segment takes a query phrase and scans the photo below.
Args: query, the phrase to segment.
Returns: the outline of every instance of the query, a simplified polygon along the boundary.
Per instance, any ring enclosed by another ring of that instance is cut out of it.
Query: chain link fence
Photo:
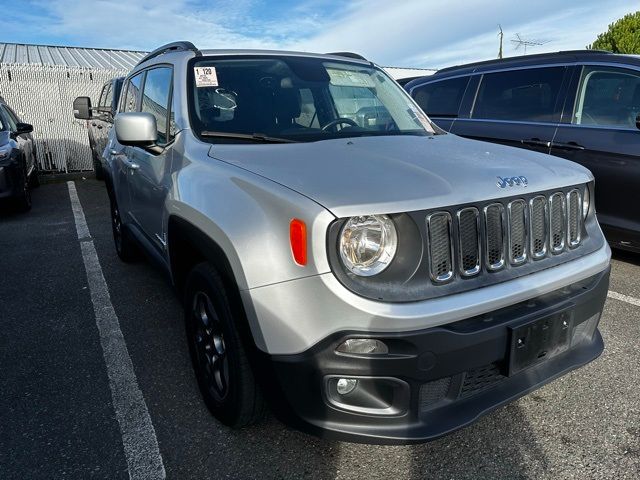
[[[24,122],[32,124],[34,128],[33,135],[40,171],[54,173],[62,173],[93,170],[93,166],[87,131],[87,121],[74,119],[72,105],[76,96],[89,96],[92,100],[92,105],[97,105],[98,100],[103,84],[113,77],[127,75],[127,70],[108,70],[52,65],[2,64],[0,68],[0,94]]]

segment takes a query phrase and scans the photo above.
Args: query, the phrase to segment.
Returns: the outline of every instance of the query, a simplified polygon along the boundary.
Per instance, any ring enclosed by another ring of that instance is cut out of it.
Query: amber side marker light
[[[298,265],[305,266],[307,263],[307,250],[306,227],[305,221],[295,218],[290,221],[290,241],[293,258]]]

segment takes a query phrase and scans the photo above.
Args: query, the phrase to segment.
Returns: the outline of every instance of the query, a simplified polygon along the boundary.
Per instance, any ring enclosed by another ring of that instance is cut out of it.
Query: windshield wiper
[[[200,134],[205,137],[220,138],[239,139],[265,143],[298,143],[294,140],[276,137],[273,137],[258,133],[249,134],[228,132],[202,131]]]

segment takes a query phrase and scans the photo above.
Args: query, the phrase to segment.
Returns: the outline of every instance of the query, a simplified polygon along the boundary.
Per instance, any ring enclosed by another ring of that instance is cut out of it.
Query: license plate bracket
[[[570,335],[573,325],[574,311],[571,307],[546,316],[536,319],[515,327],[510,327],[511,340],[508,375],[510,376],[547,360],[567,350],[570,344]]]

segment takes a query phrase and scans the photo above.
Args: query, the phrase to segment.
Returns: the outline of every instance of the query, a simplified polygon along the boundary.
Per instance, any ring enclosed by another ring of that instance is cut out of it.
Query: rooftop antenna
[[[499,49],[498,58],[501,59],[503,58],[503,40],[504,34],[502,28],[500,24],[498,24],[499,30],[498,36],[499,38]]]
[[[526,55],[527,51],[527,47],[540,46],[550,42],[550,40],[530,39],[526,39],[522,38],[520,34],[516,32],[515,38],[510,41],[515,45],[515,50],[517,50],[521,47],[524,47],[524,54]]]

